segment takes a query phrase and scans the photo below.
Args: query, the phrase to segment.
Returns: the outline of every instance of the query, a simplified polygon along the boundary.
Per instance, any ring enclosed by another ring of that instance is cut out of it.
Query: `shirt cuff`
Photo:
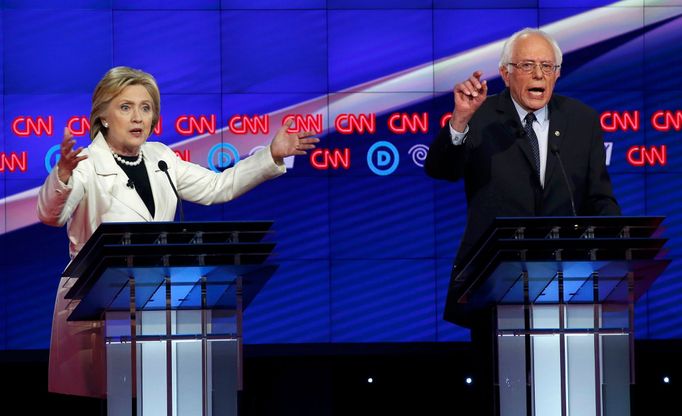
[[[276,167],[277,172],[284,173],[288,172],[284,161],[280,162],[274,160],[270,147],[270,145],[269,145],[263,150],[267,150],[268,158],[272,165],[275,165]]]
[[[54,188],[58,193],[62,192],[69,191],[73,188],[73,171],[66,184],[61,181],[58,174],[59,165],[55,164],[53,171],[55,180],[54,183]]]
[[[467,135],[469,131],[469,126],[467,125],[464,131],[465,132],[459,132],[455,130],[449,122],[448,121],[448,125],[450,132],[451,138],[453,145],[458,146],[462,145],[465,141]]]

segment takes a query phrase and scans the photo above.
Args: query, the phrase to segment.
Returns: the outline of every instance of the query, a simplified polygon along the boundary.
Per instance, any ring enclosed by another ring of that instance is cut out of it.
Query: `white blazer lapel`
[[[94,140],[91,146],[91,156],[95,170],[100,180],[111,185],[106,187],[114,198],[137,214],[145,221],[152,221],[151,215],[136,190],[127,186],[128,178],[125,173],[115,161],[104,138],[100,132]]]

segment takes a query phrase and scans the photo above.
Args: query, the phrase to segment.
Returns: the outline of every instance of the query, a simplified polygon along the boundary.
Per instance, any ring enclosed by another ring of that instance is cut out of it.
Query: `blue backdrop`
[[[64,125],[81,128],[80,117],[89,115],[91,94],[97,81],[111,66],[126,65],[142,69],[156,76],[162,93],[161,132],[153,136],[205,166],[221,166],[230,159],[247,157],[251,150],[268,142],[286,114],[317,115],[321,121],[321,148],[332,152],[328,160],[323,152],[289,161],[289,173],[228,204],[210,207],[184,205],[189,220],[275,219],[278,271],[246,312],[246,343],[467,341],[468,331],[441,320],[451,263],[463,230],[466,207],[461,183],[436,182],[426,177],[421,167],[424,151],[439,128],[442,116],[452,110],[451,86],[481,68],[494,93],[504,88],[496,69],[503,39],[525,26],[541,27],[555,36],[566,53],[556,92],[582,99],[603,114],[610,174],[625,215],[666,215],[669,256],[676,262],[636,305],[637,338],[670,338],[682,336],[682,275],[676,266],[681,257],[682,206],[676,190],[682,183],[679,137],[682,126],[682,42],[682,1],[438,0],[257,0],[134,1],[74,0],[58,2],[0,0],[0,258],[0,349],[31,349],[48,347],[54,295],[60,272],[68,261],[66,231],[38,224],[35,212],[35,192],[55,162],[54,147],[59,144]],[[269,133],[240,135],[229,123],[239,116],[269,116]],[[375,115],[375,127],[372,132],[342,134],[347,124],[335,124],[338,115]],[[402,134],[387,126],[395,113],[428,117],[427,125]],[[642,149],[650,156],[665,149],[665,158],[641,159]],[[189,120],[203,120],[212,128],[193,128]],[[87,129],[83,129],[77,143],[88,145]]]

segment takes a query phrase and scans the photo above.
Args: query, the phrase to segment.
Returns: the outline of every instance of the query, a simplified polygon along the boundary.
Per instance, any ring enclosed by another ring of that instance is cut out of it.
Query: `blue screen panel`
[[[252,191],[224,205],[225,209],[224,220],[274,220],[273,229],[275,233],[269,238],[276,244],[274,262],[286,259],[328,259],[330,248],[329,215],[329,193],[327,180],[323,180],[285,175],[263,184]]]
[[[445,181],[437,181],[433,184],[434,192],[434,221],[436,225],[435,231],[436,247],[436,256],[439,260],[443,259],[452,261],[459,247],[460,241],[465,229],[466,219],[466,199],[463,180],[454,183]]]
[[[327,55],[326,16],[323,11],[307,10],[303,11],[226,11],[222,13],[222,84],[224,93],[248,93],[307,92],[324,93],[327,89]],[[273,36],[273,28],[277,28],[277,35]]]
[[[114,64],[129,66],[141,69],[154,75],[162,93],[220,93],[220,30],[219,11],[137,11],[135,12],[114,12]]]
[[[181,9],[192,10],[220,9],[220,0],[194,0],[190,1],[182,0],[138,0],[134,1],[120,0],[111,0],[114,9],[126,9],[131,10],[135,9],[140,10],[155,10],[164,9],[183,10]]]
[[[0,62],[0,95],[4,95],[4,58]],[[0,9],[0,33],[4,33],[3,23],[4,21],[4,10]],[[4,56],[4,49],[5,47],[4,42],[0,42],[0,56]],[[2,122],[2,117],[0,117],[0,122]],[[0,132],[2,131],[0,128]]]
[[[185,221],[215,221],[216,219],[223,218],[225,209],[225,204],[219,204],[207,206],[195,204],[190,202],[183,201],[183,210]],[[175,220],[179,221],[181,217],[177,209],[176,211]]]
[[[112,64],[112,17],[110,11],[68,10],[4,10],[4,38],[13,40],[4,44],[4,72],[5,94],[91,93],[100,78]]]
[[[112,0],[64,0],[57,2],[48,2],[40,0],[3,0],[5,8],[10,9],[73,9],[110,9],[112,4]],[[1,6],[3,3],[0,1]]]
[[[332,342],[395,342],[416,341],[420,342],[435,341],[436,334],[435,299],[434,260],[338,260],[331,263],[331,320]]]
[[[677,40],[682,29],[682,7],[650,7],[645,9],[644,19],[647,25],[657,24],[656,28],[646,33],[644,40],[645,49],[644,58],[644,77],[643,82],[646,90],[653,90],[682,89],[682,81],[677,70],[682,64],[682,47]]]
[[[682,271],[673,264],[664,275],[658,278],[648,293],[647,305],[648,309],[648,330],[647,337],[654,338],[682,337],[682,327],[677,322],[678,318],[682,313]],[[650,175],[647,182],[648,215],[663,215],[667,216],[664,223],[666,236],[672,237],[665,246],[669,249],[668,257],[677,258],[682,254],[682,241],[675,236],[682,235],[682,211],[678,208],[679,198],[678,190],[682,183],[682,175],[677,173],[673,174],[660,173]]]
[[[271,10],[282,9],[324,9],[326,5],[326,0],[290,0],[283,2],[280,0],[221,0],[221,7],[223,10],[242,9],[267,9]]]
[[[647,205],[646,193],[647,189],[647,182],[646,175],[642,172],[638,173],[628,173],[630,174],[614,173],[610,174],[614,192],[622,211],[622,215],[631,216],[638,216],[647,215],[647,210],[650,209]]]
[[[331,178],[330,191],[330,236],[331,248],[330,259],[360,259],[433,258],[433,194],[429,185],[425,187],[423,177],[395,177],[391,179],[391,185],[387,187],[387,178],[379,177],[356,177],[352,182],[344,178]]]
[[[6,285],[6,279],[0,279],[0,330],[2,334],[5,334],[7,322],[7,312],[6,305],[8,296],[11,296]],[[0,250],[2,250],[2,254],[0,254],[0,267],[4,268],[8,261],[6,257],[6,244],[4,239],[0,237]],[[6,337],[3,335],[0,339],[0,350],[7,349],[6,342]],[[0,208],[0,220],[4,220],[4,209]],[[4,227],[0,231],[4,232]]]
[[[329,263],[325,260],[280,261],[279,268],[254,301],[246,310],[244,322],[244,339],[246,343],[298,343],[303,342],[322,343],[331,341],[330,326],[330,296]]]
[[[0,206],[0,233],[4,234],[6,229],[6,208],[4,204]],[[5,198],[6,194],[5,188],[5,184],[6,178],[5,180],[6,173],[2,172],[4,173],[0,173],[0,199]],[[0,253],[0,264],[5,264],[6,259],[4,249]],[[0,152],[4,151],[3,150],[0,145]],[[2,241],[0,239],[0,244]],[[2,249],[1,245],[0,249]]]
[[[40,251],[40,260],[36,262],[35,239],[24,239],[21,233],[13,232],[2,236],[8,256],[12,261],[8,264],[2,266],[3,276],[13,277],[5,280],[5,293],[12,294],[5,299],[5,306],[7,313],[6,321],[5,344],[7,349],[28,349],[47,348],[50,340],[50,325],[57,286],[61,272],[68,262],[68,245],[64,228],[56,228],[43,225],[33,225],[30,231],[39,237],[41,247],[48,248]],[[55,265],[46,269],[45,264]]]
[[[479,10],[474,9],[434,10],[434,58],[439,59],[449,57],[455,54],[471,50],[489,43],[504,40],[511,34],[525,27],[536,27],[538,23],[537,11],[533,9],[516,9],[501,8],[488,10],[483,13]],[[475,70],[479,69],[474,60],[466,72],[458,75],[461,79],[452,79],[452,85],[465,79]],[[499,51],[492,59],[498,59],[501,52],[501,46]],[[486,73],[485,77],[495,76],[497,73]],[[487,30],[477,30],[482,26],[486,26]],[[466,32],[466,36],[461,35]]]
[[[329,122],[328,114],[326,111],[327,100],[318,101],[314,101],[320,95],[312,93],[244,93],[240,94],[223,94],[223,119],[227,124],[230,118],[236,115],[261,115],[284,112],[288,114],[314,114],[321,110],[323,116],[322,125],[325,130],[329,127]],[[274,131],[275,125],[271,123],[271,131]]]
[[[539,0],[480,0],[475,2],[468,0],[434,0],[434,8],[441,9],[441,8],[466,9],[511,8],[536,8]]]
[[[451,94],[454,85],[469,78],[475,70],[479,70],[483,72],[482,78],[488,81],[489,94],[499,92],[504,86],[499,75],[499,61],[504,40],[512,33],[527,27],[537,27],[537,11],[529,9],[492,10],[492,13],[499,18],[490,21],[491,35],[486,31],[479,35],[475,35],[476,43],[468,40],[472,35],[460,36],[453,29],[453,22],[464,21],[464,25],[469,27],[468,33],[480,33],[475,30],[477,22],[481,19],[488,20],[488,10],[479,14],[475,11],[469,10],[434,10],[434,57],[439,60],[434,76],[435,90],[438,94]],[[499,32],[498,27],[508,28]],[[465,16],[465,19],[460,19],[459,16]],[[508,16],[515,17],[510,20]]]
[[[538,4],[539,8],[555,8],[578,7],[588,7],[593,8],[607,6],[634,7],[643,5],[643,0],[637,0],[625,2],[620,1],[608,0],[538,0]]]
[[[4,104],[4,94],[0,94],[0,109],[2,109],[2,113],[3,115],[0,119],[0,152],[3,152],[5,148],[5,136],[6,136],[4,128],[4,115],[5,111]],[[6,167],[0,174],[0,182],[2,182],[6,173]]]
[[[621,207],[622,214],[628,216],[652,215],[660,215],[655,208],[651,211],[647,211],[654,207],[647,207],[647,177],[643,172],[630,174],[611,174],[611,178],[615,195]],[[648,337],[648,324],[649,320],[648,311],[648,292],[635,303],[635,334],[636,338]]]
[[[570,39],[566,39],[563,46],[567,48],[562,65],[560,83],[562,89],[576,91],[597,91],[612,90],[629,91],[642,89],[643,53],[643,44],[642,33],[640,29],[644,11],[640,8],[609,8],[607,13],[595,20],[591,19],[577,19],[576,22],[583,21],[592,24],[603,24],[610,19],[616,19],[622,24],[620,30],[614,30],[614,37],[609,37],[603,40],[598,38],[593,41],[587,41],[587,36],[594,36],[588,33],[581,35],[575,33]],[[540,11],[539,16],[540,24],[544,25],[549,21],[558,20],[555,15],[565,13],[575,13],[575,9],[549,9]],[[581,48],[573,48],[574,43],[581,43]]]
[[[328,14],[329,60],[329,87],[331,91],[337,91],[357,86],[362,83],[428,62],[432,57],[431,39],[432,35],[432,15],[430,11],[422,10],[396,10],[340,11],[330,10]],[[426,79],[419,82],[408,91],[432,91],[432,82],[427,74]]]
[[[327,0],[327,7],[330,9],[351,9],[355,10],[362,9],[430,9],[432,5],[432,0]]]

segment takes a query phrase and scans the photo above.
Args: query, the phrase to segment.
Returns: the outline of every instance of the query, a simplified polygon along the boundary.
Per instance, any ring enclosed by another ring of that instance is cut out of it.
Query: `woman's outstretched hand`
[[[64,138],[60,147],[60,158],[57,164],[58,168],[58,175],[61,182],[65,184],[69,181],[73,171],[81,161],[87,159],[88,155],[78,156],[83,149],[83,146],[73,150],[73,146],[77,142],[73,139],[73,135],[69,129],[65,127],[64,132]]]
[[[270,148],[273,159],[278,163],[282,163],[284,157],[296,155],[305,155],[307,151],[315,148],[315,144],[319,142],[319,138],[313,136],[314,132],[310,131],[291,133],[286,132],[293,125],[293,120],[289,120],[280,128],[270,144]]]

